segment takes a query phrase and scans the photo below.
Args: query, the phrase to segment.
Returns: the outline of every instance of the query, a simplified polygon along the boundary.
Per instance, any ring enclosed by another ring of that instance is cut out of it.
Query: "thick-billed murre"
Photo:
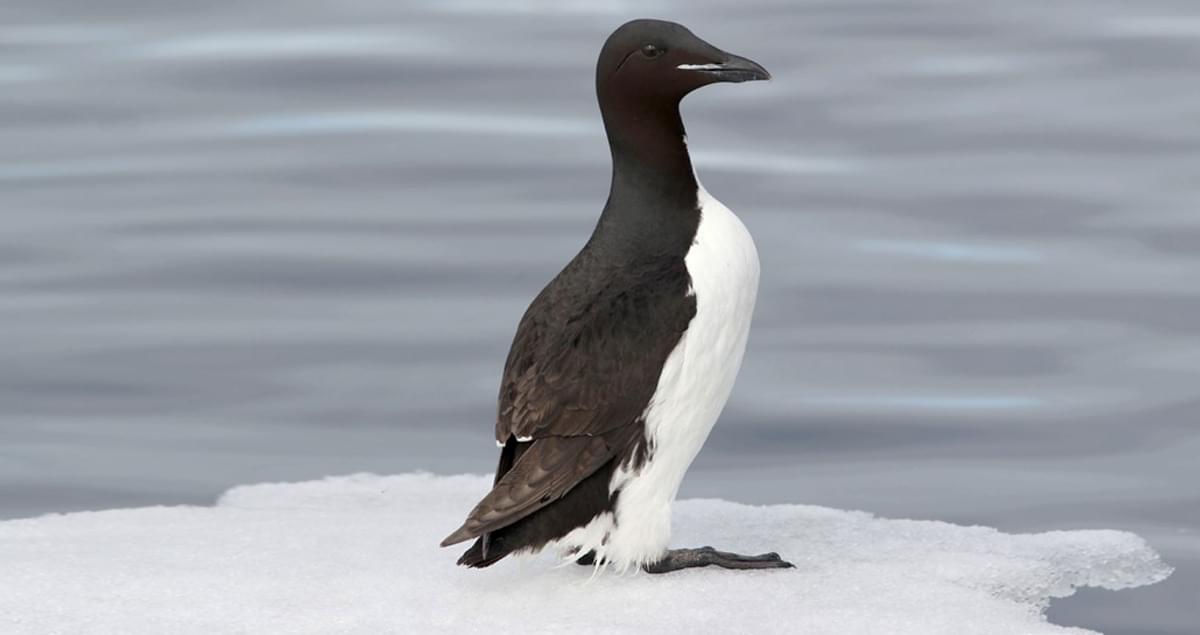
[[[668,549],[671,505],[686,471],[702,446],[731,392],[744,352],[757,292],[759,265],[754,243],[740,220],[698,184],[689,156],[679,107],[682,97],[706,84],[770,79],[768,72],[753,61],[716,49],[676,22],[637,19],[618,28],[604,44],[597,64],[596,89],[614,164],[609,198],[591,238],[577,255],[536,297],[521,320],[503,371],[495,438],[502,449],[493,488],[441,546],[477,539],[457,562],[470,567],[487,567],[511,553],[554,547],[575,561],[662,572],[709,564],[738,569],[791,567],[775,553],[747,556],[711,549]]]

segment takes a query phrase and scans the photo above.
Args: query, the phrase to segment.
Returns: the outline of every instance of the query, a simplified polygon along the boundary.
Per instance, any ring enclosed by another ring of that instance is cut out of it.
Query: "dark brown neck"
[[[607,103],[602,100],[602,112],[613,161],[613,194],[632,188],[643,196],[665,197],[672,199],[681,186],[690,195],[695,194],[696,182],[685,139],[685,131],[677,103],[651,108],[625,102]]]
[[[609,199],[592,240],[602,239],[620,243],[624,249],[685,254],[691,243],[698,220],[697,184],[685,140],[685,133],[677,102],[654,107],[632,100],[608,99],[602,92],[600,103],[611,152],[613,167]]]

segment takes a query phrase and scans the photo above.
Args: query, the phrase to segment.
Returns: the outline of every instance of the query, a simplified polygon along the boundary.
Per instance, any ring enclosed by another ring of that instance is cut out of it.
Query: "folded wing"
[[[631,448],[641,436],[642,416],[654,393],[665,360],[678,343],[695,312],[694,297],[688,295],[689,278],[682,258],[666,258],[622,271],[596,275],[571,269],[588,266],[575,261],[537,297],[522,319],[507,360],[500,393],[496,440],[513,454],[509,462],[503,454],[493,490],[473,509],[465,523],[441,543],[447,546],[501,529],[553,503],[590,475]]]

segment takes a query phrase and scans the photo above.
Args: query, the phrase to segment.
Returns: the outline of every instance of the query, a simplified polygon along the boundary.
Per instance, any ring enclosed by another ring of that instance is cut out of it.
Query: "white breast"
[[[684,475],[717,420],[731,392],[743,357],[757,292],[759,264],[753,240],[741,220],[701,187],[698,194],[702,215],[695,240],[685,259],[698,309],[686,332],[664,365],[655,394],[644,416],[651,447],[650,460],[637,472],[617,471],[609,487],[613,491],[620,489],[614,516],[607,514],[563,539],[559,545],[581,552],[595,551],[600,558],[622,570],[657,560],[666,550],[670,535],[670,508]]]

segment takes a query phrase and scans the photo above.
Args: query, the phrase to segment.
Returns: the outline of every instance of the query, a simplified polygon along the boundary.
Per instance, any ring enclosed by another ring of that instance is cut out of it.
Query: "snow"
[[[797,565],[796,569],[751,572],[702,569],[660,576],[600,574],[579,565],[558,566],[546,557],[504,561],[482,572],[453,566],[460,550],[436,547],[490,485],[490,477],[408,474],[395,476],[356,475],[303,483],[242,486],[227,492],[214,507],[158,507],[55,515],[0,523],[0,633],[434,633],[447,632],[694,633],[915,634],[928,635],[1089,633],[1046,623],[1043,612],[1051,598],[1068,596],[1080,585],[1119,589],[1155,583],[1172,571],[1139,536],[1112,530],[1063,531],[1018,535],[939,522],[883,519],[861,512],[797,505],[754,507],[716,500],[685,500],[675,506],[673,544],[755,552],[777,551]]]

